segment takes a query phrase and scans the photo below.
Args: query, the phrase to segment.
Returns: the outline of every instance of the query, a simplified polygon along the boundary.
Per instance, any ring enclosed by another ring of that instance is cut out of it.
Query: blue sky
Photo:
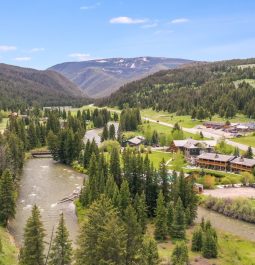
[[[212,1],[196,0],[104,0],[2,0],[0,4],[0,62],[34,68],[43,69],[62,62],[114,57],[158,56],[162,57],[181,58],[212,61],[225,59],[255,57],[255,0],[216,0]]]

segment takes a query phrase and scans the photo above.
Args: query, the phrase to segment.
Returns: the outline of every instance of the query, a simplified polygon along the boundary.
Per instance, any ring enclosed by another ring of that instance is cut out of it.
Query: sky
[[[227,59],[255,57],[255,0],[249,0],[177,0],[64,0],[0,0],[0,62],[26,67],[30,67],[38,69],[45,69],[53,65],[68,61],[79,61],[103,58],[122,57],[155,56],[159,57],[180,58],[207,61],[211,61]]]

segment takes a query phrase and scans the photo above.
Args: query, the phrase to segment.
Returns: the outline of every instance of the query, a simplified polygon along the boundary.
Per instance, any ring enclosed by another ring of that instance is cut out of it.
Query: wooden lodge
[[[209,153],[213,151],[216,144],[216,141],[212,140],[196,140],[189,138],[191,139],[181,140],[174,140],[168,150],[168,151],[175,152],[180,151],[184,153],[185,157],[189,157],[196,156],[200,155],[202,152],[206,152]]]
[[[219,170],[230,171],[231,167],[230,163],[234,158],[235,160],[235,156],[229,155],[225,155],[213,153],[203,153],[197,157],[197,165],[201,167],[201,168],[205,168]]]
[[[242,157],[237,157],[231,161],[231,171],[236,172],[240,172],[244,171],[249,172],[253,172],[253,171],[255,167],[255,159],[249,159]]]
[[[137,147],[142,144],[144,144],[145,140],[145,137],[141,136],[137,136],[130,139],[128,139],[125,143],[125,145],[128,145],[133,147]]]

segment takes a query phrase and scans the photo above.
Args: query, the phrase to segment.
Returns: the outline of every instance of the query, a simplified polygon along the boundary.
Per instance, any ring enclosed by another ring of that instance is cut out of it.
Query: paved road
[[[214,140],[218,140],[223,139],[223,135],[216,131],[215,133],[211,131],[207,131],[209,130],[205,128],[197,129],[199,128],[188,128],[182,127],[183,131],[195,134],[202,132],[205,137],[208,138],[213,138]],[[241,150],[246,151],[247,151],[248,147],[247,145],[242,144],[232,141],[228,139],[225,139],[226,143],[232,146],[237,147]],[[168,123],[154,120],[150,118],[146,117],[142,117],[142,118],[151,122],[157,123],[171,128],[173,127],[173,124]],[[255,148],[252,148],[253,152],[254,154],[255,152]]]

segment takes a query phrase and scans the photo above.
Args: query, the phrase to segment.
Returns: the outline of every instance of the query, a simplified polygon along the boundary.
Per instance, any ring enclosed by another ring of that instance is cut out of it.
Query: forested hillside
[[[118,91],[109,97],[97,102],[101,105],[118,106],[122,109],[127,103],[131,107],[137,107],[146,108],[151,107],[154,109],[167,111],[171,113],[176,112],[179,114],[190,114],[197,117],[196,112],[200,112],[204,115],[199,115],[203,118],[209,117],[216,113],[226,117],[233,117],[237,112],[241,112],[250,117],[255,117],[255,88],[254,84],[255,76],[255,66],[254,68],[255,59],[248,59],[246,60],[235,60],[191,65],[184,68],[162,71],[138,81],[132,82],[124,86]]]
[[[36,102],[43,106],[62,105],[82,104],[82,103],[86,102],[80,89],[74,84],[58,73],[51,71],[40,71],[32,69],[18,67],[4,64],[0,64],[0,109],[5,109],[9,108],[14,109],[19,109],[23,105],[31,105]]]

